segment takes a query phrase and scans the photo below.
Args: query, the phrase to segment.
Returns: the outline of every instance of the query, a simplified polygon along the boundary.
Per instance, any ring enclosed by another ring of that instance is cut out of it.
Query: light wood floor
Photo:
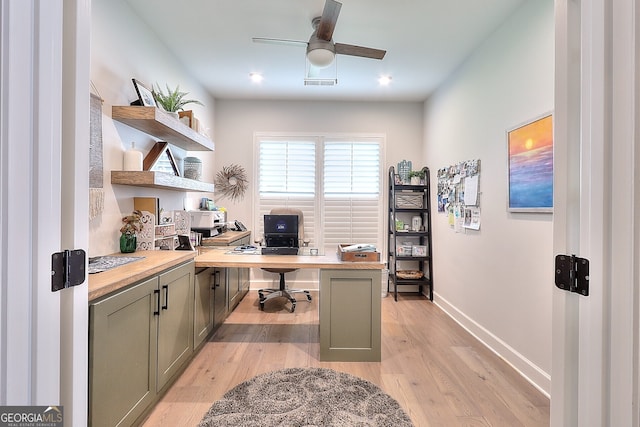
[[[144,426],[196,426],[213,402],[235,385],[261,373],[291,367],[325,367],[355,375],[375,383],[398,401],[417,427],[430,426],[549,426],[549,400],[447,316],[434,304],[423,298],[412,296],[399,296],[398,303],[390,296],[382,300],[382,363],[319,362],[319,335],[317,298],[311,303],[299,301],[295,313],[289,313],[278,300],[268,302],[264,312],[258,310],[257,291],[251,291],[210,340],[204,346],[145,421]]]

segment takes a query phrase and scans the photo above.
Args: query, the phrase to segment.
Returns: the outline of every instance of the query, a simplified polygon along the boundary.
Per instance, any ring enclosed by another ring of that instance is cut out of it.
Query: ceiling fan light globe
[[[325,68],[331,65],[334,60],[335,56],[334,52],[328,49],[321,48],[318,48],[307,51],[307,57],[310,63],[314,66],[318,68]]]

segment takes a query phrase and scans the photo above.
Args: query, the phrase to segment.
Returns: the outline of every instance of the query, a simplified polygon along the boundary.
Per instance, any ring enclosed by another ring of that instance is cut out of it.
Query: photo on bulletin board
[[[508,212],[553,212],[553,125],[552,114],[548,113],[511,129],[507,131],[508,155]]]

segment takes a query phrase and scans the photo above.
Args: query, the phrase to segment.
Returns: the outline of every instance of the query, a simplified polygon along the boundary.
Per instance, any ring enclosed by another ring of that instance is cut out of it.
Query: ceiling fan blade
[[[308,42],[304,41],[282,39],[266,38],[258,37],[252,37],[252,41],[256,43],[275,44],[287,45],[306,46]]]
[[[316,31],[317,38],[327,41],[331,41],[332,37],[338,17],[342,4],[334,0],[326,0],[322,15],[318,24]]]
[[[341,54],[345,55],[356,56],[380,60],[384,58],[386,51],[384,50],[370,48],[353,45],[338,43],[334,43],[336,54]]]

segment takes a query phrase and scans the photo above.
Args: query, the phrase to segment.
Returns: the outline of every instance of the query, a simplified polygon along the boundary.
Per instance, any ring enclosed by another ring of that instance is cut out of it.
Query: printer
[[[203,237],[213,237],[223,233],[226,231],[226,221],[227,217],[225,211],[219,211],[199,210],[197,211],[189,211],[191,222],[191,230],[202,234]]]

